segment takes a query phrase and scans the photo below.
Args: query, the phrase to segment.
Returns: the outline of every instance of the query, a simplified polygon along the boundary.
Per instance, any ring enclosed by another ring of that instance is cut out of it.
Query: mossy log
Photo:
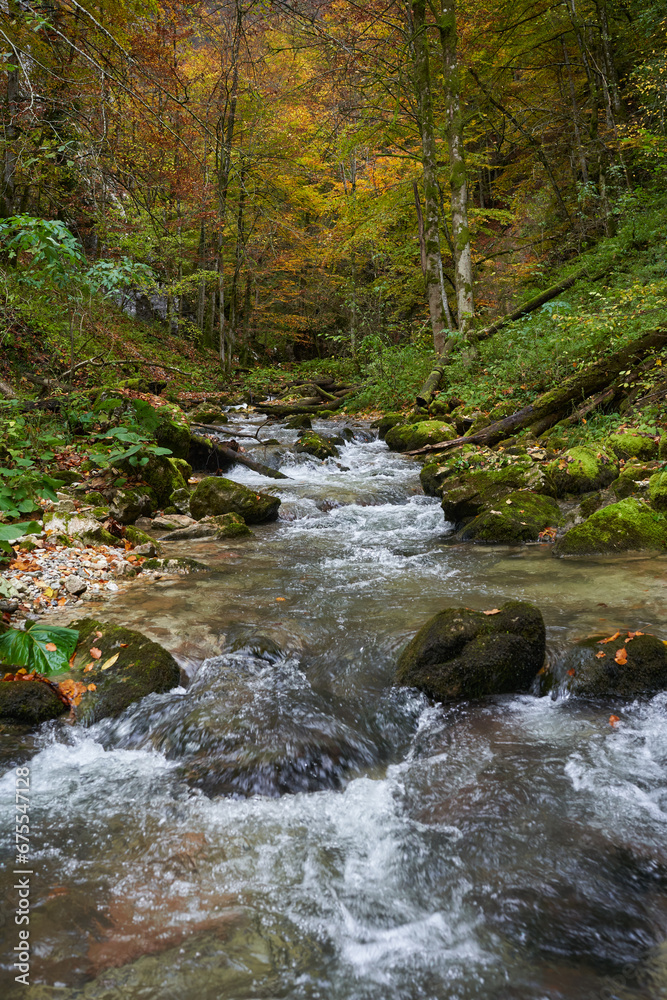
[[[202,453],[207,453],[223,459],[223,467],[228,468],[230,464],[237,463],[242,464],[262,475],[275,479],[288,479],[289,477],[275,469],[269,467],[252,459],[244,453],[236,450],[222,443],[214,441],[202,435],[193,435],[191,439],[191,456],[200,462]]]
[[[446,362],[442,362],[434,367],[416,397],[416,404],[421,407],[427,408],[432,401],[434,396],[438,389],[444,373]]]
[[[477,433],[428,445],[407,454],[415,454],[449,450],[463,444],[480,444],[491,446],[520,430],[529,427],[538,435],[564,418],[575,403],[584,401],[612,383],[627,365],[636,362],[652,350],[663,348],[667,345],[667,324],[626,345],[613,354],[600,360],[583,371],[563,380],[559,386],[539,396],[534,402],[511,415],[488,425]]]

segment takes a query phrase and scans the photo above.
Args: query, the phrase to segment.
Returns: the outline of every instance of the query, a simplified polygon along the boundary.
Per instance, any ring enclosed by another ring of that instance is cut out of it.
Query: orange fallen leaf
[[[640,631],[635,631],[637,632],[628,632],[628,636],[625,640],[625,643],[627,643],[636,637],[644,635],[644,633]]]
[[[278,602],[282,602],[286,601],[286,598],[282,597],[277,597],[276,600]]]
[[[100,649],[96,647],[92,647],[90,650],[90,654],[94,659],[98,659],[101,658],[102,653]]]
[[[87,685],[87,689],[88,691],[92,691],[96,690],[96,684],[92,683],[91,683]]]
[[[83,668],[83,672],[88,672],[92,670],[94,666],[93,662],[90,662]]]
[[[487,616],[496,614],[501,613],[501,609],[494,608],[496,609],[494,609],[483,611],[483,614],[487,615]]]
[[[609,637],[602,640],[599,640],[599,644],[603,644],[611,642],[617,639],[620,635],[620,631],[617,631],[615,634]]]
[[[49,642],[45,644],[45,650],[52,652],[57,651],[57,647],[55,643],[51,642]]]
[[[617,716],[612,714],[609,718],[609,724],[613,726],[620,721],[620,717]]]
[[[101,631],[97,631],[96,630],[95,635],[97,638],[102,638],[103,634]]]
[[[63,606],[66,603],[67,599],[66,597],[62,597],[57,602],[59,606]]]
[[[576,672],[574,668],[572,668],[567,671],[568,675],[568,676],[572,676],[572,677],[576,675]]]
[[[120,643],[121,648],[125,648],[129,645],[126,643]]]
[[[600,651],[595,654],[596,658],[602,658],[606,657],[606,654],[602,651]]]
[[[618,664],[623,665],[627,664],[627,650],[623,647],[616,651],[615,660]]]

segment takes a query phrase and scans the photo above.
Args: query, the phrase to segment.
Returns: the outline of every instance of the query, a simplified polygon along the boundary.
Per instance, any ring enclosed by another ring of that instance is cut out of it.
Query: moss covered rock
[[[207,477],[199,483],[192,496],[190,505],[192,516],[199,520],[209,515],[218,515],[232,513],[240,515],[247,524],[259,523],[275,520],[278,515],[278,510],[281,502],[279,498],[271,494],[257,492],[223,477]]]
[[[434,444],[444,441],[452,440],[458,435],[451,423],[438,420],[423,420],[413,423],[397,424],[387,431],[385,440],[390,450],[400,452],[415,450],[429,444]]]
[[[559,498],[596,491],[607,486],[618,476],[619,464],[614,454],[590,447],[578,446],[567,450],[564,454],[547,465],[545,472],[552,487],[553,494]]]
[[[4,681],[0,680],[0,718],[28,725],[37,725],[43,722],[56,718],[68,711],[67,706],[48,684],[35,680],[26,681],[20,680]]]
[[[659,467],[658,463],[645,463],[629,462],[621,470],[618,477],[611,484],[611,488],[616,497],[623,499],[629,496],[634,495],[643,497],[648,494],[649,480]]]
[[[179,684],[180,670],[172,655],[159,645],[136,631],[120,626],[88,619],[72,622],[71,627],[79,631],[79,639],[70,675],[72,679],[95,685],[94,689],[85,693],[75,711],[77,719],[89,725],[105,717],[115,717],[133,703],[152,693],[164,692]]]
[[[64,513],[52,513],[44,513],[44,528],[48,532],[62,538],[77,540],[86,545],[116,545],[120,543],[118,538],[111,535],[93,516]]]
[[[220,539],[250,537],[254,534],[248,527],[242,516],[234,513],[225,514],[210,516],[203,519],[200,524],[212,524],[216,530],[216,538]]]
[[[590,697],[606,697],[613,696],[629,698],[652,694],[667,689],[667,647],[662,640],[652,635],[640,635],[632,633],[622,633],[612,642],[601,642],[602,637],[591,637],[579,643],[556,665],[551,668],[556,686],[573,694]]]
[[[169,498],[169,506],[173,507],[179,514],[189,515],[190,511],[190,506],[191,492],[189,488],[179,488],[172,493]]]
[[[469,470],[464,467],[469,466],[471,471],[489,459],[494,457],[494,453],[489,449],[476,447],[472,445],[463,445],[455,456],[445,457],[441,455],[429,460],[423,467],[420,473],[420,481],[425,495],[441,498],[444,482]]]
[[[543,664],[545,653],[545,628],[540,610],[527,602],[509,601],[495,613],[489,615],[464,608],[449,608],[438,613],[424,625],[400,655],[397,668],[397,683],[416,687],[437,700],[444,701],[479,698],[487,695],[527,691]]]
[[[198,405],[194,410],[190,411],[189,416],[192,421],[204,424],[223,424],[228,423],[229,417],[218,407],[206,403]]]
[[[156,408],[145,400],[134,400],[133,404],[138,420],[142,427],[152,435],[160,447],[169,448],[175,458],[187,459],[190,445],[190,431],[185,413],[175,404],[165,404]]]
[[[159,546],[154,538],[145,532],[132,525],[126,526],[124,537],[134,546],[150,544],[154,546],[156,551],[159,550]]]
[[[583,555],[645,550],[664,551],[667,546],[667,520],[661,515],[656,513],[641,500],[630,497],[617,503],[609,505],[597,511],[581,524],[570,529],[555,545],[554,555]]]
[[[661,471],[653,474],[649,479],[648,490],[649,499],[652,506],[659,511],[667,511],[667,471]]]
[[[610,435],[606,443],[608,448],[620,459],[635,459],[649,461],[658,457],[658,444],[653,437],[631,430]]]
[[[384,439],[388,431],[394,427],[405,422],[405,415],[401,413],[396,412],[385,414],[380,418],[371,423],[371,428],[377,428],[380,439]]]
[[[140,476],[148,488],[149,494],[156,508],[160,508],[167,505],[169,498],[176,489],[187,489],[187,479],[192,475],[192,468],[183,460],[169,456],[157,455],[149,451],[142,450],[138,454],[138,459],[147,458],[147,463],[143,465],[133,466],[129,464],[129,460],[124,460],[117,463],[117,468],[127,475]]]
[[[549,485],[540,467],[526,456],[503,468],[464,472],[455,478],[444,482],[442,490],[442,506],[446,519],[460,525],[484,512],[489,506],[493,506],[504,497],[518,490],[529,490],[534,493],[549,493]]]
[[[524,542],[537,541],[540,533],[546,528],[559,526],[563,519],[557,503],[552,498],[528,491],[513,492],[496,503],[493,508],[487,509],[465,525],[455,536],[456,540],[503,544],[518,544]]]
[[[287,418],[285,421],[284,426],[289,429],[311,429],[312,427],[311,418],[306,414],[297,414]]]
[[[296,453],[307,453],[321,460],[338,457],[338,448],[329,440],[316,432],[311,430],[302,434],[295,448]]]
[[[143,516],[150,517],[153,512],[153,504],[148,493],[139,489],[124,488],[119,490],[114,494],[110,510],[113,517],[120,523],[125,525],[134,523],[138,518]]]

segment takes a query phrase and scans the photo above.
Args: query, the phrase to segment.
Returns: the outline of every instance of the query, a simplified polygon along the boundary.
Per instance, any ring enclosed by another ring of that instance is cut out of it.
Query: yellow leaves
[[[599,640],[599,644],[605,644],[616,640],[620,635],[620,631],[618,631],[613,635],[605,639]]]

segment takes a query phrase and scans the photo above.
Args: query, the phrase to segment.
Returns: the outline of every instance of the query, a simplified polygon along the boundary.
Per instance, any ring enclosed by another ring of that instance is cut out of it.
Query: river
[[[142,630],[174,651],[190,682],[86,730],[57,722],[19,737],[6,726],[0,733],[2,830],[13,830],[15,763],[29,762],[33,864],[31,989],[12,983],[14,848],[3,837],[4,996],[48,1000],[450,1000],[653,1000],[667,995],[667,693],[633,704],[519,696],[443,707],[391,684],[398,650],[429,616],[449,604],[487,610],[512,597],[533,600],[545,614],[550,657],[591,632],[639,629],[666,637],[665,559],[555,560],[546,544],[512,549],[450,544],[438,501],[422,496],[416,463],[389,450],[362,425],[349,422],[357,437],[343,446],[337,464],[256,445],[258,459],[279,463],[290,480],[270,481],[236,465],[230,478],[280,494],[282,515],[246,542],[167,542],[168,552],[207,560],[210,573],[138,583],[94,613]],[[252,435],[261,420],[240,412],[228,430]],[[259,433],[293,445],[296,432],[268,426]]]

